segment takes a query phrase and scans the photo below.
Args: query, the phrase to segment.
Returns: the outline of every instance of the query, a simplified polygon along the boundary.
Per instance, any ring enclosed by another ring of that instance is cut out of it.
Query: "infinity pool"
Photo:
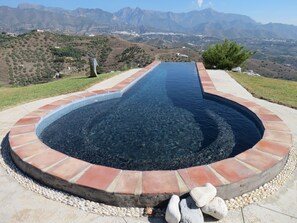
[[[40,139],[51,148],[76,158],[95,164],[128,170],[172,170],[207,164],[234,156],[250,148],[262,138],[262,131],[258,126],[255,119],[233,106],[222,103],[218,99],[210,100],[204,97],[195,63],[162,63],[143,78],[120,98],[103,101],[91,104],[72,111],[47,126],[39,135]]]

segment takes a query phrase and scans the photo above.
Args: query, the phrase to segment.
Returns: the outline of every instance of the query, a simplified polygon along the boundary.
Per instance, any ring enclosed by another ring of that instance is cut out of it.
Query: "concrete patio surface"
[[[10,177],[0,167],[0,223],[12,222],[28,222],[32,223],[61,222],[77,222],[82,223],[86,222],[115,223],[142,223],[153,222],[153,223],[166,222],[161,218],[140,218],[104,217],[89,213],[83,211],[68,205],[46,199],[40,195],[25,189]],[[238,210],[231,211],[225,219],[219,222],[228,223],[277,223],[281,222],[290,223],[297,223],[297,176],[296,171],[291,180],[277,193],[271,197],[265,200]],[[251,100],[259,104],[276,113],[288,126],[292,132],[293,136],[294,146],[296,149],[297,141],[297,110],[286,107],[255,98],[240,85],[235,81],[224,71],[216,71],[208,70],[209,74],[217,90]],[[0,139],[4,137],[15,122],[26,114],[36,109],[41,106],[70,95],[61,96],[44,99],[22,105],[0,112]],[[123,73],[111,79],[102,82],[90,88],[90,91],[113,87],[139,70],[135,69]],[[206,222],[217,222],[211,219],[206,219]]]

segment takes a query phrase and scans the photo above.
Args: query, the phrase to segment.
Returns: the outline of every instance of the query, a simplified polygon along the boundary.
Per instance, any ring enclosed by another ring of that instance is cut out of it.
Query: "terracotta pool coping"
[[[167,200],[171,194],[183,195],[196,186],[201,186],[208,182],[216,186],[221,197],[228,199],[256,188],[275,177],[282,169],[286,162],[292,145],[292,136],[289,130],[282,120],[272,112],[251,101],[217,91],[202,63],[197,63],[197,66],[205,96],[219,98],[242,108],[246,108],[259,119],[265,129],[263,137],[254,147],[234,157],[207,165],[171,171],[127,171],[88,163],[66,155],[50,148],[40,141],[36,133],[37,126],[44,117],[56,110],[77,101],[98,95],[109,94],[123,90],[139,79],[161,62],[156,61],[115,86],[116,87],[98,91],[77,93],[76,95],[65,98],[46,105],[28,114],[17,122],[10,131],[9,136],[12,157],[17,166],[27,174],[46,185],[92,200],[118,206],[153,206],[158,205]]]

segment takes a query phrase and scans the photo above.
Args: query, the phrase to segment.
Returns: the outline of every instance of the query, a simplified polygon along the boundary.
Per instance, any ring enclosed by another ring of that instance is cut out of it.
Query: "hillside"
[[[297,70],[296,68],[289,65],[285,65],[270,61],[266,60],[249,59],[245,64],[245,69],[248,70],[252,70],[262,76],[267,77],[281,79],[296,81],[297,81]]]
[[[135,67],[142,67],[161,57],[166,61],[196,61],[200,60],[199,54],[194,50],[188,48],[164,49],[142,44],[131,43],[127,41],[113,37],[103,36],[101,35],[92,37],[63,35],[46,32],[31,31],[31,32],[14,37],[2,34],[0,36],[0,84],[18,85],[22,86],[39,83],[44,83],[52,80],[56,73],[63,75],[82,75],[89,73],[89,64],[88,59],[91,57],[96,57],[102,72],[106,72],[118,70],[123,70]],[[186,58],[174,57],[178,52],[190,56]]]
[[[0,6],[0,13],[1,17],[0,26],[0,31],[22,33],[34,29],[44,29],[50,31],[76,34],[95,33],[113,33],[117,31],[123,31],[140,34],[154,32],[179,33],[217,37],[218,38],[256,38],[260,39],[267,38],[297,39],[297,26],[273,23],[267,24],[261,24],[246,16],[237,14],[217,12],[211,9],[206,9],[199,11],[192,11],[184,13],[163,12],[159,11],[146,10],[138,8],[124,8],[114,13],[104,11],[100,9],[84,9],[80,8],[73,10],[67,10],[56,8],[48,8],[43,6],[26,4],[22,4],[15,8],[4,6]]]

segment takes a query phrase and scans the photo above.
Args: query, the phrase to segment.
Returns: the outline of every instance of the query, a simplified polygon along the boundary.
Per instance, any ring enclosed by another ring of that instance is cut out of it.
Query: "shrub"
[[[225,41],[221,43],[218,43],[209,47],[202,55],[206,68],[226,69],[230,70],[235,67],[237,67],[241,65],[249,58],[255,53],[253,52],[248,50],[243,46],[235,42],[225,39]]]

